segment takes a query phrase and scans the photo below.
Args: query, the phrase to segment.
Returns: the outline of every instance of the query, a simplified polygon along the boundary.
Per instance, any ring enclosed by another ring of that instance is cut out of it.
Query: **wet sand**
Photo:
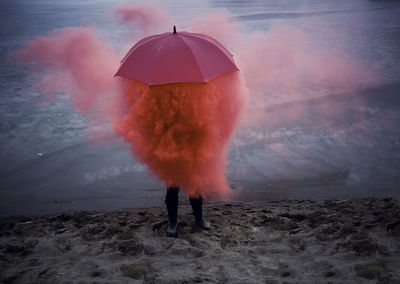
[[[204,215],[213,224],[213,231],[201,231],[194,223],[190,207],[181,205],[179,215],[179,238],[169,238],[165,236],[167,217],[165,208],[130,209],[114,211],[67,212],[49,215],[0,217],[0,283],[7,283],[224,283],[314,283],[400,283],[400,200],[392,198],[363,198],[365,199],[290,200],[253,203],[218,203],[205,205]]]

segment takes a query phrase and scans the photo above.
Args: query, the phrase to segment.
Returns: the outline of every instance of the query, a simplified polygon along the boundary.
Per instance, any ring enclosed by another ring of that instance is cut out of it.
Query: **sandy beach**
[[[204,209],[205,216],[213,225],[212,231],[202,231],[194,224],[190,206],[181,206],[179,210],[179,238],[170,238],[165,236],[167,217],[165,208],[128,209],[115,211],[93,211],[65,212],[57,214],[32,216],[6,216],[0,218],[0,279],[1,283],[201,283],[400,283],[400,200],[391,198],[363,198],[365,199],[290,200],[253,203],[221,203],[207,204]]]

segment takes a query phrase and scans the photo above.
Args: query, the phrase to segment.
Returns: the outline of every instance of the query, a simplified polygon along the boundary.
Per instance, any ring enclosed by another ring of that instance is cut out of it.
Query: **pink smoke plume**
[[[266,120],[271,121],[289,119],[283,115],[278,117],[268,116],[263,107],[272,102],[290,101],[306,98],[308,90],[315,88],[321,94],[332,86],[349,85],[364,75],[356,71],[358,66],[337,49],[320,50],[309,43],[313,41],[299,28],[284,26],[275,26],[264,32],[245,33],[242,24],[234,21],[228,12],[220,10],[200,15],[189,23],[190,31],[208,34],[225,44],[233,52],[243,79],[234,73],[218,77],[206,84],[175,84],[149,87],[132,80],[121,80],[112,78],[122,57],[107,41],[98,37],[94,29],[85,27],[69,28],[54,32],[47,37],[38,37],[25,48],[13,53],[33,71],[46,74],[37,86],[43,91],[53,94],[63,91],[71,95],[75,108],[92,120],[108,118],[113,121],[113,130],[132,144],[132,153],[148,166],[162,180],[180,185],[192,196],[200,195],[223,194],[230,192],[225,176],[226,156],[231,139],[246,104],[248,87],[252,102],[246,115],[247,127]],[[120,18],[122,24],[134,24],[145,34],[158,30],[169,31],[171,21],[167,13],[159,7],[140,4],[120,7],[113,12]],[[294,119],[301,116],[304,110],[298,109],[286,114]],[[90,112],[95,107],[99,110],[95,116]],[[328,115],[338,115],[331,110],[327,110]]]
[[[271,116],[260,108],[280,103],[285,103],[325,96],[354,89],[358,86],[360,81],[369,81],[373,76],[365,70],[361,64],[351,59],[342,51],[333,47],[328,49],[323,49],[313,46],[312,38],[298,28],[286,26],[272,26],[268,33],[256,32],[249,35],[248,40],[253,43],[244,50],[241,46],[238,53],[240,58],[242,72],[246,75],[246,80],[253,98],[253,107],[249,113],[246,122],[251,124],[262,123],[267,120],[269,125],[278,124],[285,120],[300,119],[307,115],[307,109],[300,107],[296,108],[290,113],[283,114],[279,117]],[[320,112],[328,116],[332,110],[324,110]],[[336,115],[340,115],[343,109],[336,109]]]
[[[45,104],[51,104],[58,92],[63,92],[71,96],[74,107],[81,113],[90,117],[92,122],[104,120],[104,112],[108,112],[110,119],[113,112],[115,112],[117,107],[116,98],[110,101],[106,99],[115,93],[118,88],[117,82],[113,77],[114,71],[118,66],[120,56],[107,41],[98,37],[94,28],[82,27],[73,27],[52,32],[48,37],[38,37],[29,43],[26,48],[20,49],[13,52],[11,56],[15,57],[25,64],[31,73],[42,74],[40,81],[34,85],[40,92],[47,95],[48,100]],[[93,111],[95,107],[102,109],[102,113]]]
[[[304,114],[304,109],[298,108],[286,118],[284,114],[280,117],[272,117],[266,113],[264,108],[273,104],[297,101],[309,98],[328,95],[342,90],[353,89],[361,82],[371,81],[374,77],[363,65],[348,57],[342,50],[333,47],[325,48],[320,48],[314,43],[319,40],[309,35],[299,28],[293,26],[278,24],[273,25],[266,31],[245,32],[243,24],[235,20],[226,10],[220,9],[197,16],[187,26],[195,32],[207,33],[230,47],[235,56],[236,61],[244,77],[251,96],[251,102],[244,125],[249,126],[273,120],[277,122],[287,119],[301,118]],[[335,37],[334,30],[330,36]]]
[[[168,26],[172,28],[173,22],[166,11],[155,5],[142,3],[138,4],[125,5],[117,7],[114,11],[115,16],[117,16],[120,24],[137,26],[142,33],[142,36],[147,35],[154,33],[159,33],[164,32]]]
[[[160,85],[149,87],[135,80],[125,80],[124,98],[129,110],[120,123],[113,124],[117,134],[123,135],[128,142],[132,142],[132,152],[142,162],[148,165],[158,177],[171,184],[176,184],[184,188],[189,196],[196,196],[200,195],[204,197],[215,194],[226,194],[230,192],[225,176],[226,155],[234,132],[245,105],[247,92],[237,71],[217,77],[206,84],[198,83],[185,83]]]
[[[229,12],[223,9],[217,9],[210,12],[198,15],[191,20],[187,25],[187,29],[193,32],[197,32],[207,34],[211,36],[219,41],[225,45],[230,46],[230,48],[234,48],[243,37],[244,36],[242,23],[232,20],[232,17]]]

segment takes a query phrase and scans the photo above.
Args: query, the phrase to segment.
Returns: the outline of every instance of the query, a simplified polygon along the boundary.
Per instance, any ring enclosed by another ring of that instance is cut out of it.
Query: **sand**
[[[179,215],[179,238],[165,237],[167,215],[165,208],[128,209],[115,211],[67,212],[49,215],[31,216],[8,216],[0,218],[0,280],[4,283],[226,283],[374,283],[400,283],[400,200],[391,198],[378,199],[368,198],[341,200],[290,200],[254,203],[218,203],[205,205],[204,216],[213,224],[213,231],[201,231],[194,223],[190,207],[181,205]]]

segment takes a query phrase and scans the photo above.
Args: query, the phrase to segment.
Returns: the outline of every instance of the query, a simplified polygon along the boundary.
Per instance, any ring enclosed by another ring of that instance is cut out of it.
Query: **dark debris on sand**
[[[166,220],[165,208],[130,209],[117,211],[67,212],[52,215],[0,217],[0,282],[5,283],[118,283],[138,280],[149,283],[194,283],[198,282],[233,283],[307,283],[311,282],[328,283],[349,283],[369,281],[384,283],[400,283],[400,201],[393,198],[367,198],[342,200],[291,200],[257,203],[218,203],[205,206],[204,214],[214,226],[210,232],[200,230],[195,224],[189,207],[180,207],[179,228],[179,238],[169,238],[165,236]]]

